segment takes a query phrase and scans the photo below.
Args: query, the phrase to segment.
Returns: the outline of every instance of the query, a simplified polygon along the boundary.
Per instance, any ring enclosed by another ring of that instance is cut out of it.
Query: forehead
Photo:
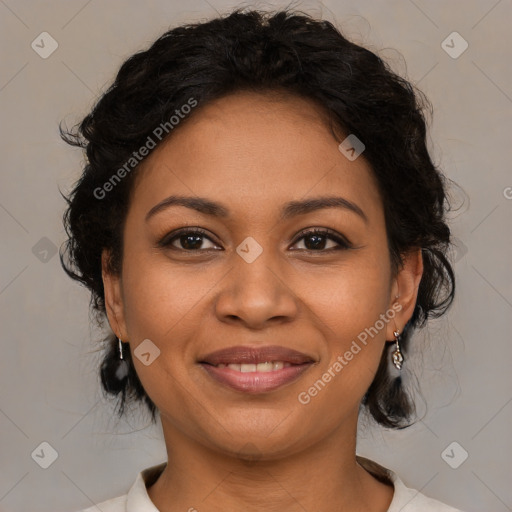
[[[253,93],[244,91],[221,98],[196,109],[174,132],[142,162],[135,186],[134,201],[146,208],[172,194],[207,196],[227,200],[241,211],[286,200],[337,192],[366,204],[367,208],[380,200],[371,168],[364,158],[360,157],[353,161],[348,160],[338,149],[339,142],[347,136],[334,127],[337,138],[331,130],[327,111],[314,101],[293,95]]]

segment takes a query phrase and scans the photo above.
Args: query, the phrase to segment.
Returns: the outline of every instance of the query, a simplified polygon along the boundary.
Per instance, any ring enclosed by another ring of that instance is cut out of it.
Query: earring
[[[120,338],[118,338],[119,358],[116,362],[117,363],[117,367],[115,371],[115,374],[118,380],[123,380],[128,374],[128,362],[124,359],[123,354],[123,346],[122,342]]]
[[[120,338],[118,338],[119,357],[122,361],[123,359],[123,349],[122,342]]]
[[[396,345],[395,351],[393,352],[392,356],[392,360],[395,367],[399,370],[401,370],[402,364],[404,360],[403,356],[400,350],[399,341],[399,339],[400,333],[398,329],[393,332],[393,333],[395,337]]]

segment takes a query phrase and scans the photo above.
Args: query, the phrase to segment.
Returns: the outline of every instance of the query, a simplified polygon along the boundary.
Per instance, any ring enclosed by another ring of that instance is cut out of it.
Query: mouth
[[[316,362],[312,357],[300,352],[280,346],[252,347],[238,346],[217,351],[200,358],[198,362],[211,378],[222,385],[242,392],[254,394],[273,391],[297,379]]]

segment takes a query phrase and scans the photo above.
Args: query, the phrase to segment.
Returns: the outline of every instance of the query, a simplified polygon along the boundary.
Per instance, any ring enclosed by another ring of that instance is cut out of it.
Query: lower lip
[[[213,379],[234,389],[240,391],[253,394],[272,391],[295,380],[306,371],[308,370],[312,363],[294,365],[269,372],[240,372],[227,367],[221,368],[205,363],[201,363],[201,365]]]

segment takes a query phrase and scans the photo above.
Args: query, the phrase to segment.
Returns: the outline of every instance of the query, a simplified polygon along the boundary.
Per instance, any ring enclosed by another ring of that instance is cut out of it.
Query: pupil
[[[195,249],[200,248],[201,243],[202,241],[202,237],[197,235],[181,235],[180,239],[182,246],[186,249]],[[194,239],[197,244],[198,245],[194,245]],[[192,239],[193,240],[191,244],[189,243]]]
[[[200,248],[202,241],[202,236],[196,235],[182,235],[180,239],[182,246],[186,249],[196,249]],[[325,239],[323,235],[310,235],[305,238],[305,245],[308,250],[316,249],[320,249],[324,248],[325,244]],[[312,243],[308,243],[308,241],[312,241]]]
[[[310,235],[305,238],[305,245],[308,250],[322,248],[324,248],[325,243],[324,236],[322,235]],[[312,244],[308,244],[306,240],[315,240]]]

